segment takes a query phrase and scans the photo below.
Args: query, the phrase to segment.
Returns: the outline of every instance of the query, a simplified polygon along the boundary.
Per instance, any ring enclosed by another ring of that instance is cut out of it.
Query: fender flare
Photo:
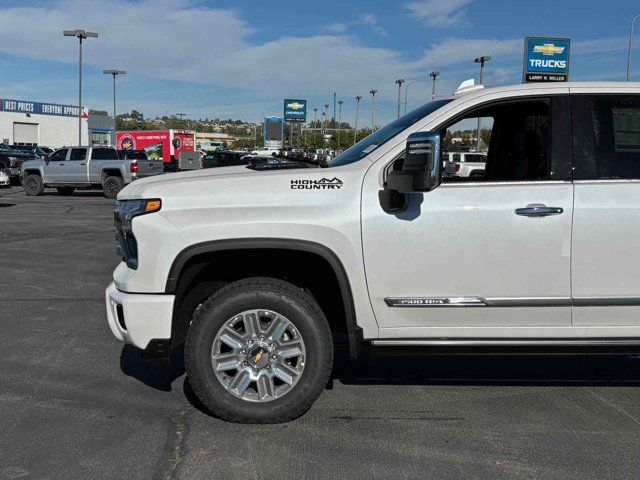
[[[301,251],[318,255],[327,261],[337,278],[343,300],[348,339],[350,358],[356,360],[363,340],[363,331],[357,324],[353,296],[348,276],[344,267],[338,256],[326,246],[313,242],[304,240],[273,238],[246,238],[244,239],[219,240],[204,242],[190,246],[181,251],[174,260],[170,269],[165,288],[165,294],[175,294],[180,276],[187,262],[192,258],[201,254],[232,250],[259,249],[275,249],[297,251]]]

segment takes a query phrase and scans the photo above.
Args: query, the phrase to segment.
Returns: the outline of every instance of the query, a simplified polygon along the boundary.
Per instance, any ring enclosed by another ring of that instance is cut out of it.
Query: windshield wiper
[[[246,168],[258,171],[269,170],[285,169],[308,168],[314,168],[307,163],[301,162],[289,162],[269,163],[265,163],[254,165],[247,165]]]

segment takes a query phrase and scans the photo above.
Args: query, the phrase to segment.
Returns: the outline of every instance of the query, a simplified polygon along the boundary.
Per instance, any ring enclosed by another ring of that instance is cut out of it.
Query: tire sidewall
[[[106,198],[112,199],[116,199],[118,194],[122,189],[124,185],[123,181],[119,177],[115,176],[108,176],[103,183],[103,191]],[[117,190],[114,194],[111,190],[110,185],[113,184]]]
[[[30,174],[25,177],[24,184],[23,186],[27,195],[30,196],[37,196],[41,194],[44,190],[44,186],[42,180],[38,175]],[[32,182],[35,182],[35,185],[31,189]]]
[[[201,400],[216,413],[227,412],[247,420],[265,421],[271,419],[275,421],[304,405],[306,410],[316,398],[318,382],[323,382],[322,388],[327,381],[326,365],[331,363],[332,357],[330,332],[328,327],[320,328],[316,313],[304,303],[278,292],[262,289],[252,291],[238,292],[218,300],[213,308],[205,312],[196,325],[192,325],[188,335],[186,347],[189,351],[187,366],[187,374],[200,386]],[[215,375],[211,359],[211,350],[216,334],[225,323],[239,313],[254,309],[271,310],[287,318],[298,330],[305,344],[305,365],[302,376],[291,391],[287,392],[283,397],[265,402],[252,402],[240,399],[226,390]]]

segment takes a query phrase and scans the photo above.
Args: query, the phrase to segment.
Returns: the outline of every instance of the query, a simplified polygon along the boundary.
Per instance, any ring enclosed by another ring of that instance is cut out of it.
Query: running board
[[[582,346],[636,346],[640,347],[640,338],[585,338],[533,339],[526,338],[520,339],[508,338],[510,339],[482,338],[429,338],[425,339],[395,339],[373,340],[371,342],[374,347],[396,347],[443,346],[490,346],[531,346],[542,347],[546,346],[561,347],[565,346],[569,347]]]
[[[424,339],[395,339],[373,340],[371,344],[374,355],[390,356],[453,355],[587,355],[620,355],[640,354],[640,338],[565,338],[559,339],[537,338],[509,339],[501,338],[428,338]]]

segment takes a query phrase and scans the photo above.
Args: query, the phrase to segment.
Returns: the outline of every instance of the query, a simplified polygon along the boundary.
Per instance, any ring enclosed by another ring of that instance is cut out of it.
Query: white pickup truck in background
[[[485,167],[487,161],[487,157],[486,153],[467,152],[447,152],[444,157],[445,167],[445,172],[446,176],[457,177],[484,177]]]
[[[55,187],[61,195],[70,195],[79,187],[91,187],[102,188],[106,198],[115,199],[120,190],[127,184],[137,179],[164,173],[162,160],[154,160],[146,159],[144,152],[119,153],[114,147],[65,147],[55,151],[47,158],[27,161],[22,164],[21,171],[21,179],[27,195],[34,196],[41,195],[46,187]]]

